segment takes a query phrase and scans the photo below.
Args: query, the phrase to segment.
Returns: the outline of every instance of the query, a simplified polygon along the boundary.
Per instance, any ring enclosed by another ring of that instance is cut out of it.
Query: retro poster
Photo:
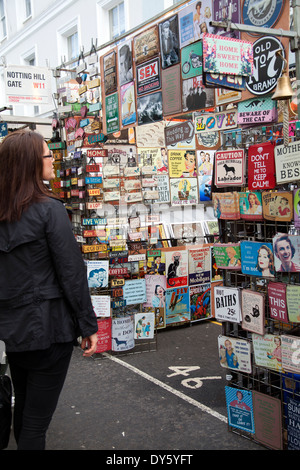
[[[183,112],[190,111],[195,111],[200,109],[204,109],[213,107],[215,102],[215,90],[211,88],[204,86],[202,75],[197,76],[192,78],[186,79],[182,81],[182,108]],[[203,124],[205,117],[202,113],[199,119],[200,122],[198,128],[199,128],[198,132],[205,129],[205,123]],[[213,123],[210,121],[211,125]],[[215,128],[214,130],[219,130]]]
[[[217,193],[213,192],[212,195],[214,216],[218,219],[240,220],[239,197],[239,193],[235,191],[236,192]]]
[[[198,203],[198,191],[197,178],[170,178],[170,189],[171,205],[176,206],[192,205]]]
[[[241,338],[228,337],[220,335],[218,339],[219,359],[221,367],[236,370],[247,373],[251,373],[252,369],[251,362],[251,343],[248,341],[240,339]]]
[[[142,313],[138,313],[134,314],[134,320],[135,324],[134,333],[134,338],[138,340],[141,339],[153,339],[154,335],[154,331],[155,327],[154,322],[154,312],[144,312]]]
[[[281,372],[282,370],[282,352],[281,337],[270,334],[265,334],[264,336],[252,333],[252,338],[254,353],[255,363],[259,366],[274,370]]]
[[[210,245],[203,245],[202,247],[196,248],[192,248],[188,250],[189,274],[189,285],[200,284],[210,282],[211,278],[211,266]]]
[[[169,178],[167,174],[158,174],[157,177],[157,188],[159,195],[158,202],[161,203],[166,203],[170,202],[170,193]]]
[[[215,318],[219,321],[223,321],[236,323],[240,323],[241,319],[241,304],[240,289],[236,288],[227,287],[213,286],[214,292],[214,306]]]
[[[96,354],[100,354],[104,352],[109,351],[112,349],[112,341],[111,337],[112,329],[112,321],[111,317],[106,319],[98,319],[97,322],[98,327],[97,336],[97,343]]]
[[[111,313],[110,296],[108,295],[91,295],[91,298],[93,307],[96,317],[110,317]]]
[[[232,16],[231,21],[238,24],[241,23],[240,18],[241,3],[240,0],[213,0],[213,21],[221,22],[222,21],[226,21],[229,17],[230,11]],[[236,38],[240,39],[240,34],[238,30],[231,30],[231,28],[228,32],[225,28],[220,27],[213,27],[213,34]]]
[[[147,93],[157,90],[161,88],[161,84],[160,67],[159,58],[154,58],[152,60],[137,66],[136,69],[136,82],[137,94],[138,96]]]
[[[105,107],[106,113],[105,111],[106,123],[106,132],[109,133],[113,133],[119,131],[119,105],[118,93],[113,94],[105,97]]]
[[[213,170],[214,158],[215,152],[211,150],[197,150],[198,174],[199,196],[199,201],[206,201],[211,200],[211,190],[213,175]]]
[[[138,124],[140,127],[144,124],[149,124],[157,121],[161,121],[163,119],[162,108],[162,92],[160,91],[138,97],[137,100]],[[153,147],[157,146],[157,142]]]
[[[248,220],[263,220],[263,215],[262,196],[261,192],[257,191],[247,191],[245,192],[239,192],[239,201],[240,213],[241,219]]]
[[[285,222],[290,222],[293,218],[293,193],[289,191],[263,191],[262,195],[263,215],[264,219],[269,220]]]
[[[147,60],[148,60],[159,53],[159,43],[158,26],[153,26],[134,37],[134,54],[136,66],[137,65]]]
[[[238,186],[244,184],[244,149],[233,149],[226,151],[217,151],[215,154],[215,184],[217,187],[228,186]]]
[[[116,53],[117,52],[113,51],[103,57],[104,82],[104,90],[106,95],[108,95],[116,91],[117,89],[116,65]]]
[[[198,76],[198,75],[202,75],[202,41],[198,41],[190,45],[184,47],[181,51],[181,79],[187,79]]]
[[[166,285],[167,289],[170,288],[179,287],[188,285],[188,250],[181,250],[179,251],[168,251],[165,253],[166,261]]]
[[[286,299],[288,314],[288,318],[290,322],[295,323],[300,323],[300,286],[298,285],[294,285],[288,284],[286,287]]]
[[[253,72],[253,46],[251,42],[210,34],[205,34],[203,37],[203,68],[204,72],[246,76],[250,77]]]
[[[291,372],[296,374],[300,374],[300,338],[295,336],[289,335],[281,335],[282,359],[282,367],[285,372]]]
[[[108,286],[108,270],[109,264],[108,260],[89,260],[85,261],[87,269],[88,284],[89,288],[93,288],[106,287]]]
[[[291,143],[287,146],[281,145],[276,146],[274,151],[275,153],[276,178],[277,184],[282,184],[296,181],[300,179],[300,142],[296,141]]]
[[[278,272],[300,272],[300,236],[281,233],[278,233],[273,239],[273,246],[275,262],[275,270]]]
[[[145,307],[160,308],[165,309],[165,301],[166,281],[166,277],[163,275],[149,275],[145,275],[146,289],[146,301],[144,304]]]
[[[228,416],[228,425],[243,430],[250,433],[254,433],[255,429],[253,412],[252,391],[247,390],[243,390],[225,386],[226,399],[226,403]]]
[[[200,320],[205,320],[212,317],[211,308],[211,283],[204,283],[206,284],[196,285],[190,286],[189,290],[190,294],[190,304],[191,318],[191,322],[202,321]]]
[[[179,37],[178,18],[177,14],[173,16],[158,24],[159,29],[160,45],[162,68],[164,69],[176,64],[180,61]]]
[[[299,398],[294,397],[290,394],[288,394],[286,399],[287,409],[287,415],[286,419],[287,425],[287,432],[288,450],[300,450],[300,403]]]
[[[190,321],[191,314],[190,313],[190,304],[189,287],[188,286],[184,287],[171,289],[167,289],[166,294],[166,325],[178,323],[186,322]]]
[[[137,118],[135,103],[135,97],[134,82],[130,82],[120,87],[121,110],[121,114],[122,126],[126,126],[131,125],[135,123]]]
[[[275,450],[281,450],[283,445],[282,440],[282,414],[281,409],[282,405],[281,400],[262,393],[261,392],[253,391],[253,404],[255,428],[255,439],[256,439],[263,444]]]
[[[270,313],[270,317],[276,320],[280,321],[284,323],[289,323],[288,313],[287,300],[286,298],[287,286],[285,283],[277,282],[268,282],[268,296]]]
[[[213,244],[213,250],[216,266],[220,269],[241,270],[241,251],[239,243],[230,243],[226,244],[218,243]]]
[[[119,85],[121,86],[133,80],[133,71],[132,42],[133,41],[129,40],[119,46],[118,51],[118,63],[119,81]]]
[[[128,350],[133,349],[135,345],[134,334],[134,318],[131,316],[127,316],[129,317],[115,318],[112,319],[112,351],[124,351]]]
[[[258,292],[255,292],[249,289],[242,289],[242,329],[255,333],[263,335],[264,333],[265,311],[265,298],[263,294]]]
[[[261,277],[273,278],[275,275],[274,260],[274,256],[272,243],[267,243],[247,241],[242,241],[240,245],[241,249],[242,272],[245,274],[250,275]]]
[[[213,27],[209,24],[212,20],[212,13],[213,9],[212,0],[203,0],[200,2],[197,0],[193,0],[195,1],[190,2],[183,8],[178,12],[179,22],[180,44],[181,48],[202,38],[204,33],[209,33],[213,32]]]
[[[264,190],[271,189],[275,188],[276,183],[275,174],[274,144],[275,143],[270,142],[266,142],[264,143],[258,144],[250,146],[248,150],[248,186],[249,190]]]
[[[170,178],[192,178],[197,176],[197,169],[196,154],[195,150],[168,150],[169,174]]]
[[[263,124],[277,122],[278,118],[277,104],[276,101],[272,100],[272,97],[263,97],[258,100],[254,98],[244,101],[238,103],[238,124],[245,126]]]

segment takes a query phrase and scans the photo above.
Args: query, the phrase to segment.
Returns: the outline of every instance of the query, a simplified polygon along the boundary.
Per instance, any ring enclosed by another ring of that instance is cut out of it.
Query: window
[[[6,37],[7,36],[6,21],[5,11],[4,4],[4,0],[0,0],[0,41]]]
[[[67,39],[68,56],[68,60],[72,60],[78,58],[79,54],[78,39],[78,33],[76,30],[75,32],[68,36]]]
[[[29,18],[32,14],[31,4],[31,0],[25,0],[25,18]]]
[[[109,9],[110,27],[111,35],[111,39],[113,39],[119,36],[124,33],[125,33],[125,19],[124,6],[124,2],[122,2],[110,10]]]

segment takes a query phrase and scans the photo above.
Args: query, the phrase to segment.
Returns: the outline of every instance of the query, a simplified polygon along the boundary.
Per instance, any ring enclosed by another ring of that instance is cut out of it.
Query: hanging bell
[[[276,52],[276,55],[280,56],[283,60],[285,64],[284,67],[282,75],[278,80],[277,85],[275,92],[272,97],[272,100],[287,100],[291,99],[293,95],[293,91],[291,85],[289,77],[287,70],[287,63],[286,59],[282,57],[281,52],[280,50]]]

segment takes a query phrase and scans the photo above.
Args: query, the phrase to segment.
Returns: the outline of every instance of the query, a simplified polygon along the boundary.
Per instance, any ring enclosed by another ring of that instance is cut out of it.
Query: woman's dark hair
[[[22,214],[32,203],[37,202],[43,199],[47,196],[55,197],[43,182],[43,163],[44,139],[39,133],[31,131],[19,130],[8,135],[0,145],[0,222],[6,221],[11,222],[19,220]]]

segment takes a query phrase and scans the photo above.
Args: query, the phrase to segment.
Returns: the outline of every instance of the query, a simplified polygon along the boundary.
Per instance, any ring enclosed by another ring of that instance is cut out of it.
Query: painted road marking
[[[228,422],[227,418],[221,414],[215,411],[203,404],[187,396],[181,392],[175,389],[155,378],[146,373],[127,363],[117,358],[106,353],[103,353],[104,356],[109,359],[125,367],[140,376],[169,392],[201,410],[202,411],[209,414],[223,422],[226,423]]]

